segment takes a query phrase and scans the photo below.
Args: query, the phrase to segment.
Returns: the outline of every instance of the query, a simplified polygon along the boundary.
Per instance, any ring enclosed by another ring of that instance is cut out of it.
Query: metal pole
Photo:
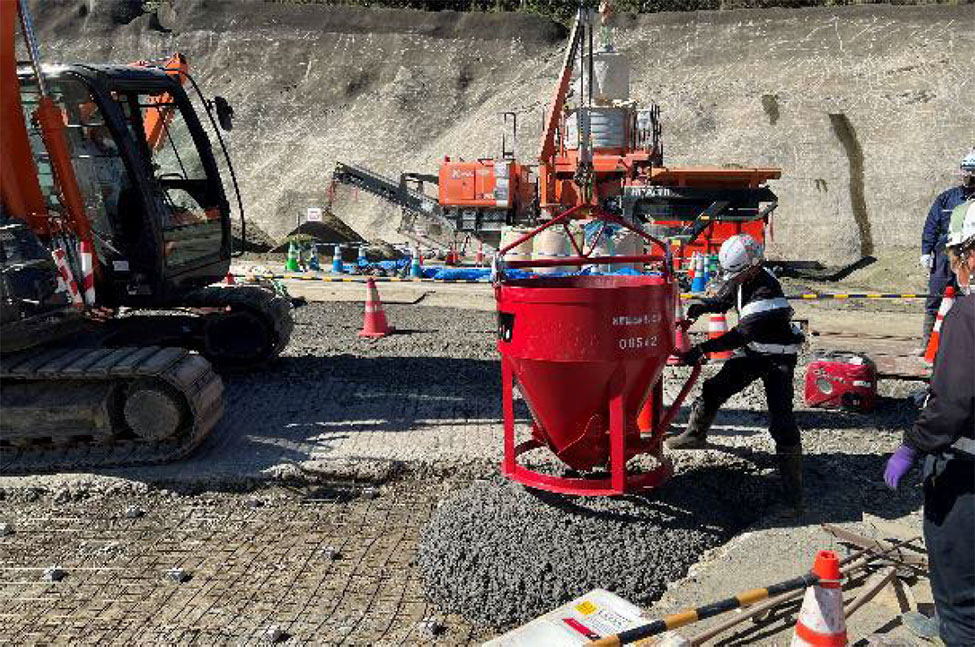
[[[770,613],[774,608],[799,596],[804,592],[800,590],[794,590],[769,599],[748,609],[742,613],[720,623],[691,638],[691,643],[696,647],[705,643],[720,634],[750,618],[761,615],[766,612]],[[867,566],[871,560],[883,556],[895,547],[910,544],[917,541],[917,537],[899,542],[889,550],[878,554],[874,548],[863,548],[841,560],[841,573],[845,576]]]
[[[37,80],[40,95],[44,97],[48,96],[48,90],[42,73],[40,55],[35,36],[29,11],[25,0],[18,0],[18,10],[22,29],[32,67]]]

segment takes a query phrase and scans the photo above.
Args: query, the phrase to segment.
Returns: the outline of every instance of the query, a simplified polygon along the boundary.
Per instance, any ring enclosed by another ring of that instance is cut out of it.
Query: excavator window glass
[[[68,77],[48,78],[49,91],[54,101],[62,110],[64,116],[65,132],[71,151],[71,158],[94,237],[96,253],[103,261],[106,257],[106,249],[113,246],[113,224],[118,222],[119,196],[131,183],[115,141],[99,109],[86,86],[78,80]],[[50,162],[40,131],[32,118],[37,108],[39,96],[36,84],[27,79],[21,83],[22,102],[41,187],[52,211],[56,212],[61,209]]]
[[[147,145],[150,156],[150,166],[158,198],[164,204],[162,228],[166,265],[171,269],[193,264],[213,255],[220,248],[223,234],[219,200],[208,177],[191,132],[181,112],[181,107],[167,92],[137,95],[137,104],[141,119],[142,139]]]

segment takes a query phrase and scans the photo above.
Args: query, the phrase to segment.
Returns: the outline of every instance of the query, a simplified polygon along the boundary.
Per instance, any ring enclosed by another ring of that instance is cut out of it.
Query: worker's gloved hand
[[[932,270],[934,265],[934,261],[933,254],[927,253],[929,254],[922,254],[920,258],[919,263],[922,267],[928,270]]]
[[[706,306],[702,303],[696,302],[689,305],[686,311],[686,318],[692,321],[698,319],[702,315],[706,313]]]
[[[916,459],[917,454],[914,449],[906,445],[901,445],[888,460],[884,473],[884,478],[886,485],[892,489],[897,489],[900,480],[912,467]]]
[[[698,345],[696,345],[691,347],[687,352],[677,354],[679,358],[685,365],[696,365],[701,363],[705,359],[705,354]]]

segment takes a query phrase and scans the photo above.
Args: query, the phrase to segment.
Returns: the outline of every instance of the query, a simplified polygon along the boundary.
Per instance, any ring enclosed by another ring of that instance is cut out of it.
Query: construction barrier
[[[919,293],[799,293],[801,294],[787,295],[784,298],[792,300],[831,300],[870,299],[928,299],[931,295]]]
[[[885,299],[927,299],[931,295],[919,293],[801,293],[784,296],[789,300],[824,300]],[[365,282],[370,276],[365,275],[337,277],[296,273],[271,273],[258,275],[261,279],[319,281],[328,282]],[[490,283],[489,275],[479,279],[462,279],[423,277],[371,277],[378,282],[423,282],[484,284]],[[681,293],[680,298],[685,300],[701,298],[701,294],[689,293]],[[245,277],[245,274],[238,274],[237,277]]]

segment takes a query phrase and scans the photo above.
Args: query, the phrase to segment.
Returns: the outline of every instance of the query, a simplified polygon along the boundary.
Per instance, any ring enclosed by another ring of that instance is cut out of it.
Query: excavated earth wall
[[[975,6],[868,6],[792,10],[776,9],[617,16],[617,46],[632,59],[632,97],[661,104],[668,164],[781,165],[784,177],[774,185],[782,204],[776,216],[774,252],[787,258],[841,263],[917,245],[923,220],[932,198],[955,180],[958,160],[975,141],[972,64],[975,59]],[[358,163],[395,176],[403,170],[433,172],[444,154],[469,158],[499,154],[502,110],[519,112],[518,155],[536,155],[543,109],[551,97],[567,32],[561,25],[527,15],[436,13],[242,1],[179,0],[162,23],[146,13],[123,24],[107,0],[44,0],[33,5],[47,60],[130,61],[180,50],[189,57],[194,74],[208,92],[228,97],[236,109],[236,127],[229,136],[250,216],[274,237],[293,229],[297,210],[326,203],[331,170],[336,160]],[[350,189],[335,191],[335,211],[364,237],[396,240],[397,211]]]

